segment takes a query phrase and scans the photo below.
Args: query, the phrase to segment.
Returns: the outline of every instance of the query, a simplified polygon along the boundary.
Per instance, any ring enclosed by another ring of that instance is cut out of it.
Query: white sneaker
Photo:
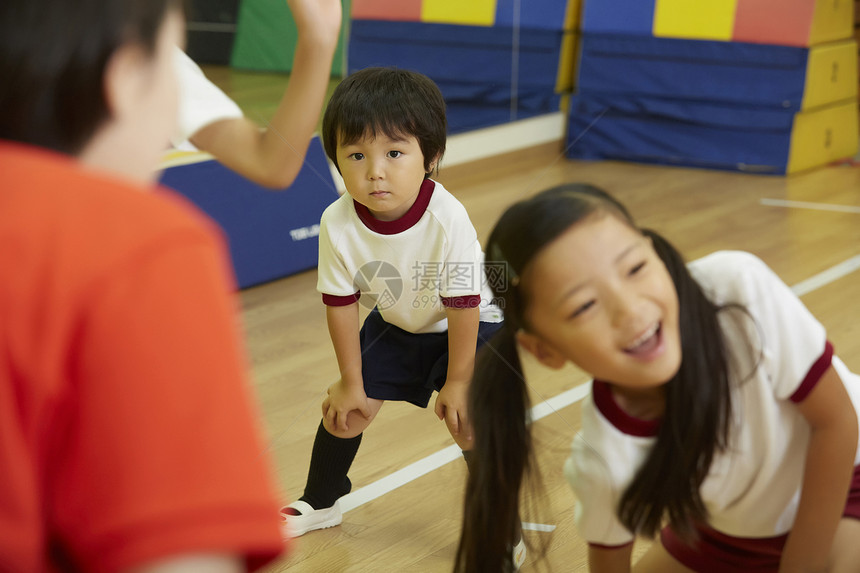
[[[521,537],[518,543],[514,547],[512,553],[512,558],[514,571],[518,571],[524,563],[526,558],[526,546],[524,541],[524,537]]]
[[[296,501],[281,509],[281,516],[285,519],[282,528],[282,537],[286,539],[300,536],[310,531],[333,527],[342,524],[342,512],[337,501],[331,508],[316,510],[305,501]],[[301,515],[293,515],[284,511],[289,508],[297,511]]]

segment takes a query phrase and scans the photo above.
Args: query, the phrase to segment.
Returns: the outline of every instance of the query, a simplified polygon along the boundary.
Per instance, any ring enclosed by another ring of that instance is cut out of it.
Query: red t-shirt
[[[237,330],[237,309],[223,245],[213,226],[179,197],[164,190],[154,192],[89,172],[64,156],[0,141],[0,571],[35,571],[77,569],[110,572],[183,553],[217,552],[242,554],[251,568],[259,567],[282,552],[277,501],[260,435]]]

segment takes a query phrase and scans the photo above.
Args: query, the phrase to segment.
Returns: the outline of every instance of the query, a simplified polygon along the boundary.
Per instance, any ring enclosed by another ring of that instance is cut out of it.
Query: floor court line
[[[797,296],[802,296],[806,294],[844,277],[860,268],[860,255],[856,255],[805,280],[793,286],[792,289]]]
[[[766,199],[759,199],[762,205],[792,208],[799,208],[815,210],[831,211],[847,213],[856,213],[860,214],[860,207],[844,205],[839,205],[820,203],[797,201],[773,199]]]
[[[522,522],[522,529],[525,530],[544,532],[551,532],[555,530],[557,526],[551,525],[534,523],[526,522]]]
[[[356,508],[443,466],[463,456],[458,445],[454,444],[441,450],[390,474],[341,498],[340,503],[342,512],[346,512]],[[536,421],[584,398],[590,392],[590,382],[586,382],[551,398],[537,405],[532,408],[532,420]]]
[[[461,450],[454,444],[413,463],[355,491],[348,494],[340,499],[341,510],[345,513],[380,497],[461,457]],[[797,296],[802,296],[844,277],[860,268],[860,255],[856,255],[791,287]],[[561,393],[533,407],[531,421],[536,421],[581,400],[588,395],[591,385],[589,381]],[[538,531],[547,531],[547,527],[555,528],[551,525],[531,524]]]

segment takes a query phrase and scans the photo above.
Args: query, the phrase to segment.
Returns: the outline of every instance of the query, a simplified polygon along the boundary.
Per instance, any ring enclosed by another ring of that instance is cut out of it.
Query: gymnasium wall
[[[781,175],[801,172],[856,155],[858,148],[858,43],[860,36],[859,0],[467,0],[344,0],[344,35],[331,71],[333,78],[369,66],[396,66],[424,72],[438,84],[446,100],[451,135],[561,111],[566,119],[566,156],[581,160],[620,160]],[[279,196],[234,179],[216,162],[169,169],[165,179],[201,204],[228,232],[241,286],[249,286],[314,266],[318,215],[336,197],[333,181],[320,182],[319,174],[330,175],[318,140],[309,152],[309,167],[289,193]],[[202,7],[191,13],[189,52],[200,61],[229,56],[232,67],[249,70],[290,72],[296,33],[285,0],[198,0]],[[293,242],[270,261],[259,256],[286,224]],[[232,43],[226,38],[231,14],[236,15]],[[248,188],[241,196],[230,190],[240,184]],[[194,195],[204,179],[207,192]]]
[[[344,3],[344,39],[332,69],[333,77],[369,66],[394,66],[422,71],[439,85],[448,104],[450,133],[457,133],[561,110],[563,97],[572,87],[575,42],[574,33],[579,12],[579,0],[531,0],[524,2],[509,0],[354,0]],[[296,30],[283,0],[254,0],[241,3],[231,65],[239,69],[289,72]]]

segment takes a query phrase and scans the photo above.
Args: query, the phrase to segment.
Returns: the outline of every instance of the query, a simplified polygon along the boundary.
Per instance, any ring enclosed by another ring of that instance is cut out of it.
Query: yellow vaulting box
[[[810,50],[807,65],[806,82],[802,104],[802,109],[807,109],[857,96],[858,84],[858,54],[857,43],[852,40],[816,46]]]
[[[653,32],[655,36],[664,37],[731,41],[733,34],[735,16],[738,0],[656,0],[654,13]]]
[[[792,131],[789,157],[786,173],[791,174],[855,155],[858,150],[858,109],[856,97],[833,105],[801,112],[795,116]]]
[[[564,35],[562,41],[556,87],[556,93],[573,92],[575,82],[579,49],[579,33],[581,18],[582,0],[568,0],[565,14]]]
[[[851,25],[854,8],[851,0],[816,0],[808,43],[812,45],[820,42],[825,42],[848,37],[852,34]]]
[[[851,36],[852,13],[854,8],[852,0],[739,0],[736,13],[733,40],[737,41],[798,46],[808,46],[847,38]]]
[[[851,37],[854,6],[853,0],[654,0],[653,35],[659,37],[730,41],[806,47]]]
[[[481,26],[492,26],[495,20],[496,10],[496,0],[470,0],[466,3],[459,0],[423,0],[421,12],[421,21],[428,22]]]

